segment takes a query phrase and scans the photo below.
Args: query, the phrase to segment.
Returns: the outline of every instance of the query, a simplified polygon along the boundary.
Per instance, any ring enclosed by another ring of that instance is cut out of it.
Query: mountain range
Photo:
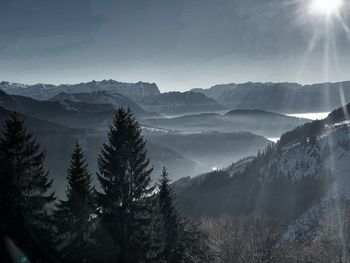
[[[107,139],[107,128],[113,117],[114,104],[96,104],[96,99],[101,97],[106,99],[98,102],[118,104],[130,102],[127,98],[105,92],[79,93],[71,94],[61,93],[51,100],[43,101],[17,95],[10,95],[0,90],[0,125],[2,126],[5,119],[9,117],[11,111],[16,111],[21,114],[21,118],[25,118],[28,126],[38,137],[43,149],[47,150],[47,166],[55,179],[55,187],[59,195],[63,193],[66,169],[73,146],[78,140],[86,152],[90,170],[94,175],[97,170],[97,159],[101,146]],[[170,175],[174,180],[184,176],[192,176],[210,170],[214,167],[221,168],[242,157],[253,154],[270,143],[266,138],[250,133],[239,133],[232,131],[225,133],[218,132],[208,133],[197,132],[196,134],[183,133],[169,129],[161,129],[151,126],[141,126],[145,137],[148,141],[148,151],[154,171],[154,179],[160,174],[163,166],[167,167]],[[140,121],[146,120],[150,117],[141,110],[135,112]],[[187,148],[192,144],[194,148]]]
[[[341,105],[350,101],[350,81],[335,83],[324,83],[309,85],[303,85],[296,83],[254,83],[250,82],[241,84],[236,84],[218,85],[208,89],[194,89],[193,92],[200,92],[211,98],[215,99],[221,104],[230,109],[258,109],[284,113],[328,112],[330,112]]]
[[[0,82],[0,89],[11,95],[19,95],[33,98],[39,100],[49,100],[54,98],[59,95],[61,97],[76,93],[91,93],[95,92],[100,95],[95,98],[82,98],[78,101],[93,103],[109,102],[114,101],[116,104],[115,98],[108,97],[124,97],[130,100],[129,102],[117,102],[122,104],[127,103],[137,108],[142,108],[144,111],[167,115],[177,115],[195,113],[204,113],[238,109],[257,109],[275,112],[286,113],[329,112],[343,104],[350,101],[350,81],[334,83],[322,83],[310,85],[303,85],[296,83],[255,83],[251,82],[239,84],[232,83],[216,85],[208,89],[201,89],[197,88],[186,92],[171,92],[161,93],[156,84],[143,82],[131,83],[120,82],[113,80],[104,80],[75,84],[63,84],[59,85],[43,84],[28,85],[6,82]],[[139,107],[135,106],[136,103]]]
[[[40,100],[48,100],[62,92],[69,93],[80,93],[100,91],[108,91],[118,93],[125,96],[130,98],[136,101],[140,101],[145,98],[158,95],[160,92],[156,84],[152,83],[141,82],[135,83],[128,83],[120,82],[113,80],[105,80],[101,81],[93,81],[85,83],[73,84],[72,85],[66,84],[57,85],[47,84],[42,84],[28,85],[15,83],[5,82],[0,82],[0,88],[9,94],[26,96]]]
[[[291,117],[269,110],[284,111],[297,98],[294,111],[311,110],[325,110],[327,106],[319,106],[323,99],[322,94],[327,93],[330,100],[328,106],[338,103],[347,99],[349,83],[321,84],[306,86],[291,83],[254,83],[218,85],[207,91],[198,89],[188,92],[175,92],[161,93],[155,84],[140,82],[135,84],[107,81],[82,83],[74,85],[46,85],[40,84],[31,86],[1,82],[0,89],[8,91],[0,91],[0,120],[2,124],[12,111],[17,111],[27,120],[29,128],[33,130],[48,153],[47,165],[55,178],[59,178],[57,188],[61,189],[60,182],[64,183],[65,169],[64,163],[68,164],[72,146],[78,140],[86,151],[90,169],[94,175],[97,170],[97,158],[102,144],[106,141],[107,129],[113,117],[113,110],[118,107],[130,107],[141,125],[143,134],[148,142],[148,152],[154,171],[154,179],[159,175],[163,166],[167,167],[173,181],[185,176],[174,185],[179,197],[179,203],[183,211],[193,216],[218,215],[224,212],[241,213],[256,211],[257,208],[264,210],[267,206],[265,202],[276,202],[276,209],[282,209],[275,196],[282,193],[269,189],[269,195],[264,188],[271,185],[283,192],[300,191],[299,187],[319,187],[309,191],[313,196],[301,196],[294,200],[288,200],[295,208],[292,215],[287,211],[282,211],[287,216],[296,217],[306,211],[313,201],[324,196],[329,189],[331,175],[343,185],[347,185],[344,173],[338,179],[339,170],[333,169],[330,165],[335,163],[346,170],[347,153],[341,151],[347,145],[345,133],[348,124],[343,122],[346,118],[341,108],[329,115],[326,120],[310,122],[310,120]],[[324,155],[328,150],[327,142],[337,146],[333,149],[337,154]],[[225,200],[218,206],[210,206],[212,199]],[[282,136],[277,144],[272,144],[267,138]],[[204,200],[208,203],[204,209],[197,202]],[[218,170],[193,178],[188,178],[211,170]],[[292,189],[283,189],[284,185],[291,185]],[[242,211],[244,201],[249,203],[243,207],[248,211]],[[285,96],[291,96],[288,100],[281,100]],[[174,118],[168,115],[181,115]],[[269,182],[262,186],[260,182]],[[247,197],[248,192],[252,198]],[[322,175],[319,179],[316,175]]]
[[[70,85],[65,84],[59,85],[44,84],[28,85],[5,82],[0,82],[0,89],[9,94],[23,96],[43,101],[47,100],[64,102],[66,100],[77,102],[81,102],[99,104],[111,104],[115,106],[130,106],[137,113],[141,113],[145,116],[145,112],[156,112],[162,114],[181,114],[197,112],[207,112],[225,110],[226,108],[214,100],[200,93],[190,92],[183,92],[185,93],[176,92],[160,93],[156,84],[143,82],[133,83],[125,83],[112,80],[104,80],[102,81],[94,81]],[[152,117],[152,113],[148,114]]]

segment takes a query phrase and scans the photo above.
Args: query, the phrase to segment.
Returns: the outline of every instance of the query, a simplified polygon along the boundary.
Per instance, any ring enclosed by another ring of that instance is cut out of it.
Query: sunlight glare
[[[341,0],[311,0],[309,8],[309,10],[311,14],[320,15],[329,15],[338,13],[343,3],[343,1]]]

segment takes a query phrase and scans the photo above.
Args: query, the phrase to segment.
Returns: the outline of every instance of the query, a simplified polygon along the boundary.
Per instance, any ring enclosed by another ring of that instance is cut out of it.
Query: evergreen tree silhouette
[[[183,230],[183,226],[181,222],[181,217],[174,204],[174,200],[175,198],[172,187],[169,180],[167,171],[164,167],[162,173],[159,183],[158,205],[159,209],[159,213],[161,217],[162,221],[161,225],[164,229],[163,236],[163,243],[164,249],[163,254],[163,258],[166,262],[171,263],[180,262],[183,260],[184,254],[183,256],[184,250],[181,240],[181,233]]]
[[[77,143],[72,154],[69,168],[67,171],[67,176],[68,186],[66,191],[67,199],[66,201],[60,200],[55,211],[55,220],[62,247],[60,250],[61,256],[64,258],[65,262],[88,262],[92,260],[92,249],[93,242],[92,238],[93,230],[93,220],[96,215],[96,207],[94,203],[94,190],[92,183],[91,175],[88,170],[88,165],[82,149],[78,143]]]
[[[173,189],[173,187],[169,179],[168,174],[165,168],[163,168],[161,177],[159,181],[159,192],[157,196],[157,209],[156,214],[160,219],[157,228],[156,233],[161,233],[160,246],[161,250],[158,259],[162,262],[172,263],[193,262],[194,258],[200,258],[201,243],[200,242],[201,237],[197,227],[197,223],[190,219],[182,216],[178,210],[175,203],[176,199]]]
[[[53,249],[52,222],[48,209],[50,205],[55,200],[55,196],[54,192],[48,192],[53,182],[49,178],[49,173],[44,169],[45,152],[40,152],[40,145],[34,137],[33,133],[27,131],[23,120],[20,120],[17,113],[12,113],[9,120],[5,123],[2,136],[0,140],[0,209],[1,213],[0,220],[0,231],[2,242],[0,253],[0,261],[5,262],[7,253],[4,244],[4,237],[7,238],[22,251],[23,251],[32,262],[52,260]]]
[[[140,262],[144,261],[149,247],[149,243],[147,235],[147,230],[150,220],[150,209],[148,197],[153,190],[149,186],[151,180],[150,175],[153,170],[148,168],[149,164],[149,159],[147,158],[146,143],[141,134],[141,130],[130,109],[126,110],[119,108],[116,113],[108,134],[108,143],[104,144],[98,161],[99,171],[97,175],[103,191],[97,194],[98,202],[101,212],[100,216],[102,224],[111,237],[116,246],[117,262],[123,263]]]

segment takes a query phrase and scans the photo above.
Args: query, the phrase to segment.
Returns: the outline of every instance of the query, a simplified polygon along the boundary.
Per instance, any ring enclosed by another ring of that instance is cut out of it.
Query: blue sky
[[[135,82],[140,80],[157,83],[162,91],[173,90],[187,90],[192,88],[205,87],[220,83],[254,81],[289,81],[307,83],[350,79],[350,43],[344,31],[336,20],[331,22],[331,33],[326,39],[324,18],[308,17],[305,13],[307,6],[298,0],[2,0],[0,11],[0,80],[25,83],[71,83],[112,78],[121,81]],[[329,50],[328,59],[324,57],[325,49]],[[344,20],[347,24],[346,10],[344,8]]]

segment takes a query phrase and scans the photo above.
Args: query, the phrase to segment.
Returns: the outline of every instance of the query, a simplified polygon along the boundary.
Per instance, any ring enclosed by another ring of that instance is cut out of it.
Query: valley
[[[65,191],[65,174],[74,144],[78,142],[85,151],[89,169],[92,174],[92,183],[100,190],[96,174],[99,170],[97,161],[102,147],[108,140],[107,131],[112,123],[113,114],[119,108],[129,109],[133,112],[146,142],[147,152],[153,171],[151,175],[151,183],[156,183],[165,166],[176,194],[179,210],[183,214],[193,219],[213,218],[209,220],[221,220],[225,216],[236,218],[245,215],[260,214],[270,218],[279,218],[288,225],[288,230],[284,230],[294,242],[296,232],[302,233],[302,243],[313,235],[310,231],[315,231],[310,214],[321,209],[333,200],[349,199],[350,180],[348,176],[350,156],[349,130],[350,126],[346,113],[350,110],[350,105],[331,112],[317,112],[291,113],[288,105],[283,109],[273,112],[270,107],[255,108],[229,109],[227,104],[221,104],[215,101],[221,88],[225,92],[232,90],[232,85],[219,85],[207,91],[195,90],[189,93],[160,93],[156,86],[151,84],[142,84],[142,94],[140,94],[140,84],[121,84],[120,90],[116,85],[120,82],[104,81],[86,83],[88,92],[82,92],[83,84],[68,86],[55,86],[43,90],[42,85],[12,89],[7,88],[0,92],[0,124],[4,125],[6,119],[10,117],[11,111],[18,111],[21,118],[25,119],[29,129],[35,133],[47,155],[46,164],[54,181],[53,187],[58,196],[64,197]],[[306,225],[300,230],[300,224]],[[59,87],[65,91],[58,92]],[[131,90],[125,91],[124,86]],[[285,114],[279,112],[290,112]]]
[[[0,263],[314,263],[350,263],[350,0],[105,0],[3,0],[0,9]]]
[[[62,163],[68,164],[69,152],[75,141],[80,143],[86,151],[89,167],[93,175],[98,171],[97,159],[101,145],[107,140],[106,130],[111,123],[114,110],[119,107],[130,108],[140,123],[144,135],[148,142],[149,154],[151,165],[154,169],[153,176],[155,181],[163,166],[168,168],[170,178],[174,181],[182,177],[193,176],[215,169],[222,169],[244,157],[253,156],[259,151],[268,146],[271,142],[268,138],[277,138],[285,132],[297,126],[305,123],[310,120],[261,110],[229,110],[211,98],[207,98],[204,94],[193,92],[161,93],[155,84],[145,83],[124,83],[110,80],[101,82],[95,81],[73,85],[46,85],[40,84],[31,86],[4,82],[0,83],[0,106],[4,109],[18,111],[30,119],[37,120],[36,125],[28,124],[30,129],[37,133],[42,143],[42,147],[48,151],[47,164],[55,181],[57,192],[63,195],[64,175],[66,167]],[[41,133],[46,127],[45,121],[65,127],[67,131],[64,135],[56,131]],[[10,114],[5,110],[1,117],[3,121]],[[176,114],[176,117],[170,117],[169,114]]]

